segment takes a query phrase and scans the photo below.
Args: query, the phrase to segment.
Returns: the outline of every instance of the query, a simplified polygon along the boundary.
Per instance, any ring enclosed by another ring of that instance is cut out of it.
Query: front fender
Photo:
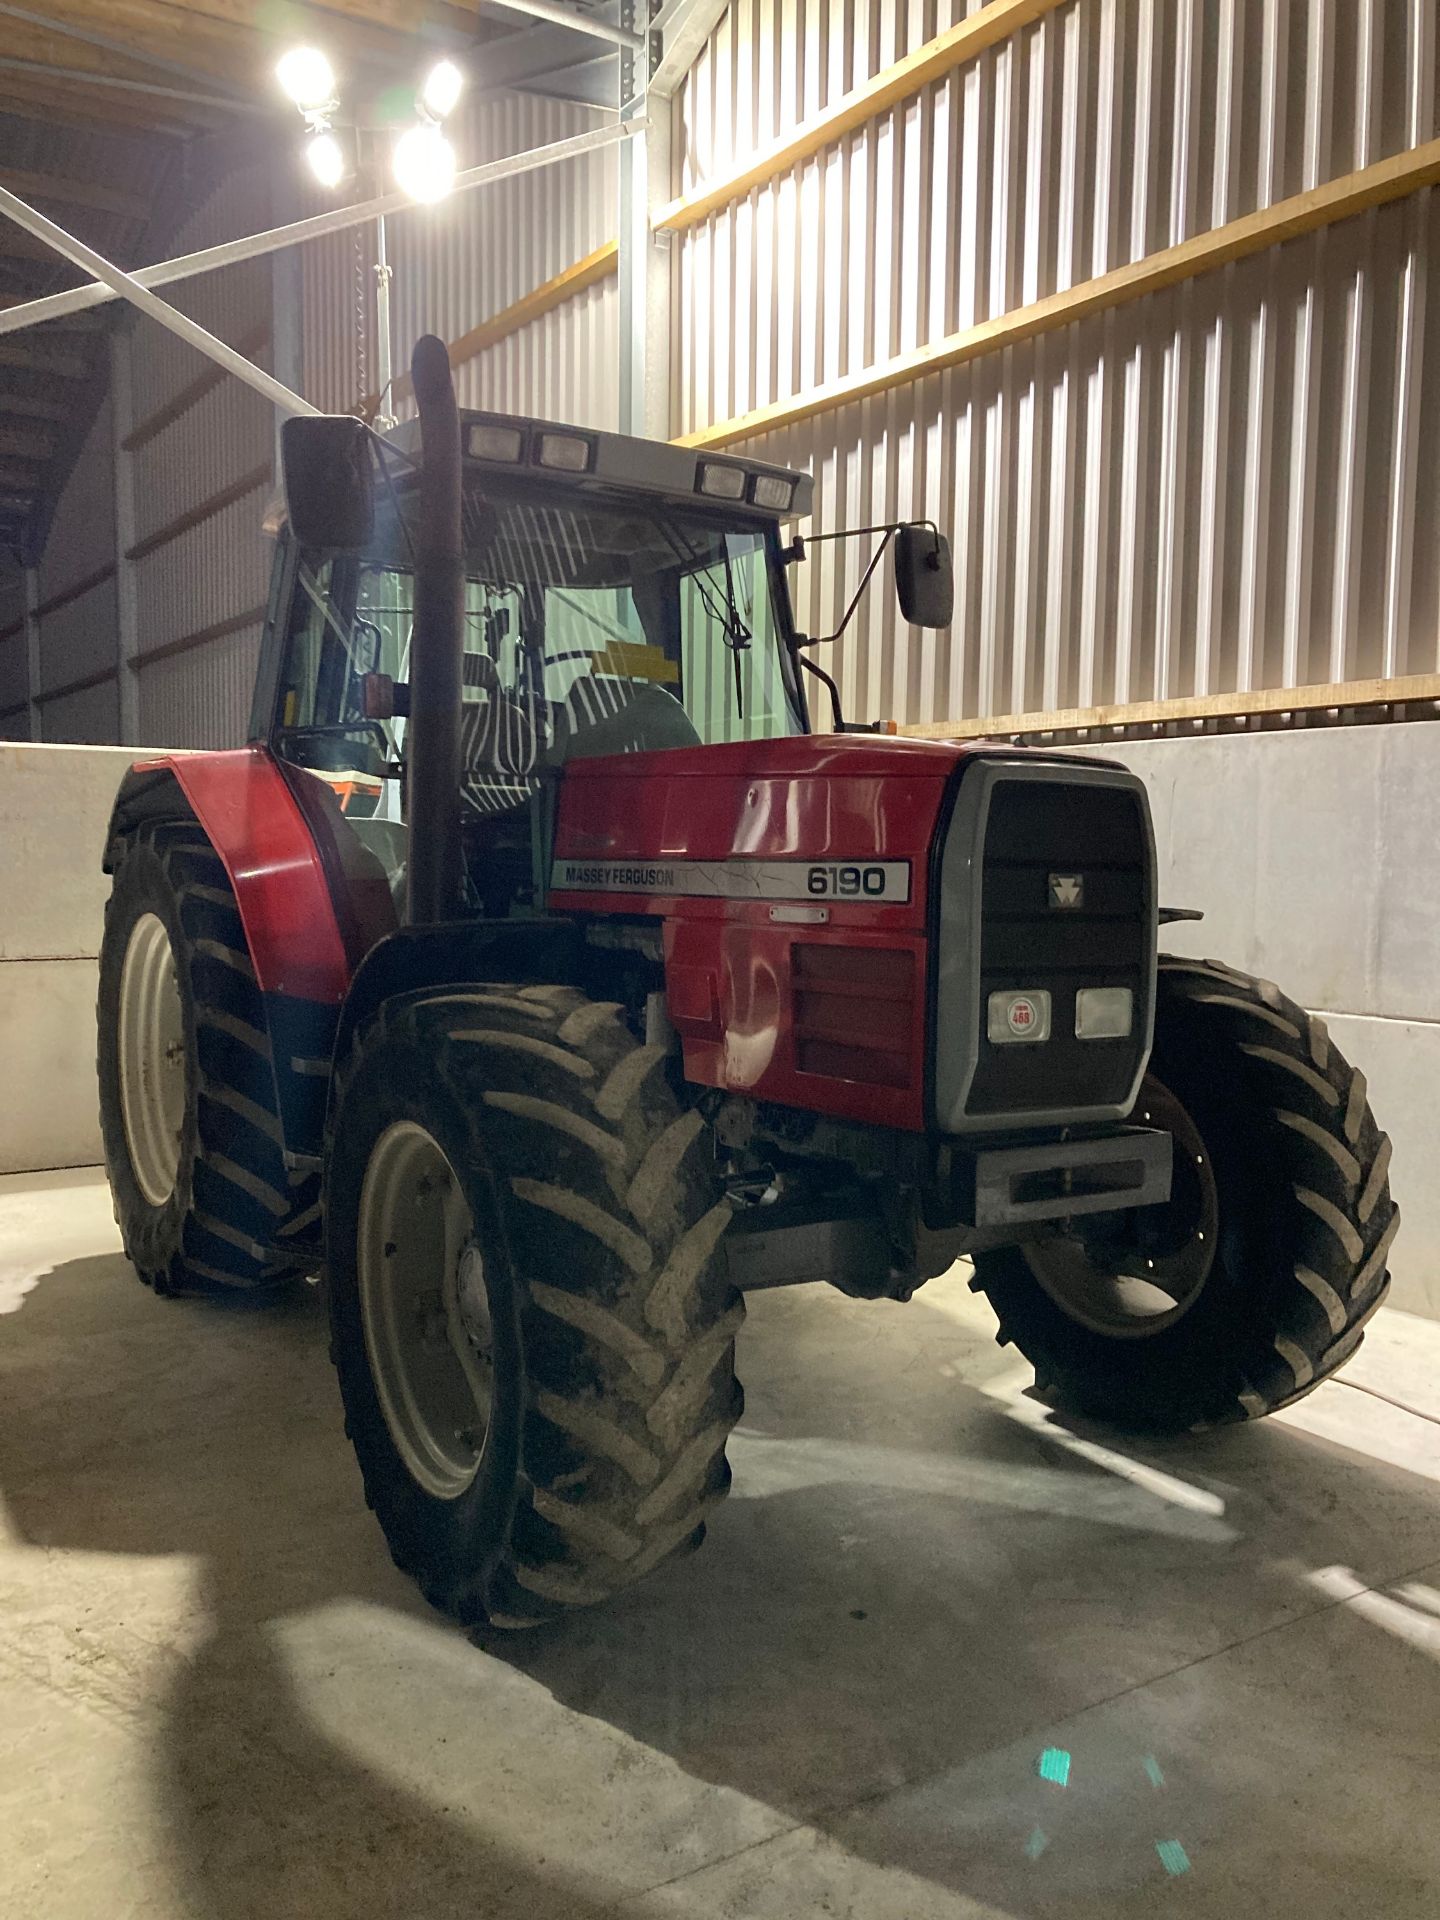
[[[222,862],[234,890],[256,976],[263,992],[337,1008],[350,984],[351,966],[324,866],[312,832],[273,757],[265,747],[251,746],[230,751],[164,756],[137,762],[123,778],[112,813],[104,865],[111,871],[117,838],[147,820],[194,817]]]

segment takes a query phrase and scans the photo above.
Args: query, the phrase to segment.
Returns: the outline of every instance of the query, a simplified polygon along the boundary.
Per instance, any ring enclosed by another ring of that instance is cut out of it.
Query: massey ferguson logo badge
[[[1008,1009],[1007,1018],[1011,1031],[1018,1036],[1027,1035],[1036,1024],[1037,1012],[1034,1002],[1027,997],[1017,996],[1011,1003]]]
[[[1084,905],[1084,875],[1051,873],[1049,877],[1049,903],[1052,909],[1067,910],[1078,910]]]

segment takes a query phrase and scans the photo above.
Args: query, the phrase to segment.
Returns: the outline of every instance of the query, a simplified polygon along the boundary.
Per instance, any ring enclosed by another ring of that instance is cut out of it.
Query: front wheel
[[[609,1598],[702,1537],[706,1516],[730,1483],[724,1447],[742,1406],[733,1353],[744,1304],[730,1287],[720,1242],[730,1212],[718,1189],[700,1116],[675,1099],[662,1049],[638,1045],[615,1008],[567,988],[476,984],[389,1001],[358,1037],[343,1073],[327,1158],[325,1223],[333,1357],[365,1487],[395,1559],[437,1606],[466,1621],[525,1628]]]
[[[1387,1256],[1400,1220],[1388,1188],[1390,1145],[1369,1111],[1365,1080],[1331,1044],[1323,1021],[1308,1015],[1271,985],[1218,964],[1161,957],[1151,1070],[1134,1117],[1167,1128],[1175,1142],[1173,1195],[1167,1207],[1082,1224],[1084,1233],[979,1256],[975,1278],[998,1312],[1001,1341],[1012,1341],[1035,1366],[1038,1387],[1056,1402],[1118,1425],[1141,1429],[1176,1429],[1260,1417],[1301,1396],[1345,1364],[1388,1290]]]
[[[148,826],[126,842],[117,862],[101,947],[97,1013],[99,1106],[108,1175],[126,1253],[143,1279],[161,1294],[273,1289],[295,1278],[309,1263],[299,1238],[318,1214],[318,1181],[286,1169],[266,1016],[233,890],[223,865],[196,822]]]

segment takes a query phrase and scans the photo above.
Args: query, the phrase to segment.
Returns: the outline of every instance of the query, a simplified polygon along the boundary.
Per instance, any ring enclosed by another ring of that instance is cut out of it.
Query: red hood
[[[959,761],[976,754],[1014,754],[1025,750],[974,742],[953,742],[869,734],[817,734],[572,760],[565,767],[565,781],[624,778],[687,777],[776,779],[897,776],[943,780]]]

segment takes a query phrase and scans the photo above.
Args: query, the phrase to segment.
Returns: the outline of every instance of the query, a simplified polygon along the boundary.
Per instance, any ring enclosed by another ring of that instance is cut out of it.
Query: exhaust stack
[[[461,907],[460,772],[459,728],[463,670],[463,566],[461,536],[461,457],[460,424],[447,348],[439,338],[429,334],[418,339],[412,354],[411,377],[421,425],[422,469],[419,490],[407,761],[407,924],[431,924],[455,918]]]

